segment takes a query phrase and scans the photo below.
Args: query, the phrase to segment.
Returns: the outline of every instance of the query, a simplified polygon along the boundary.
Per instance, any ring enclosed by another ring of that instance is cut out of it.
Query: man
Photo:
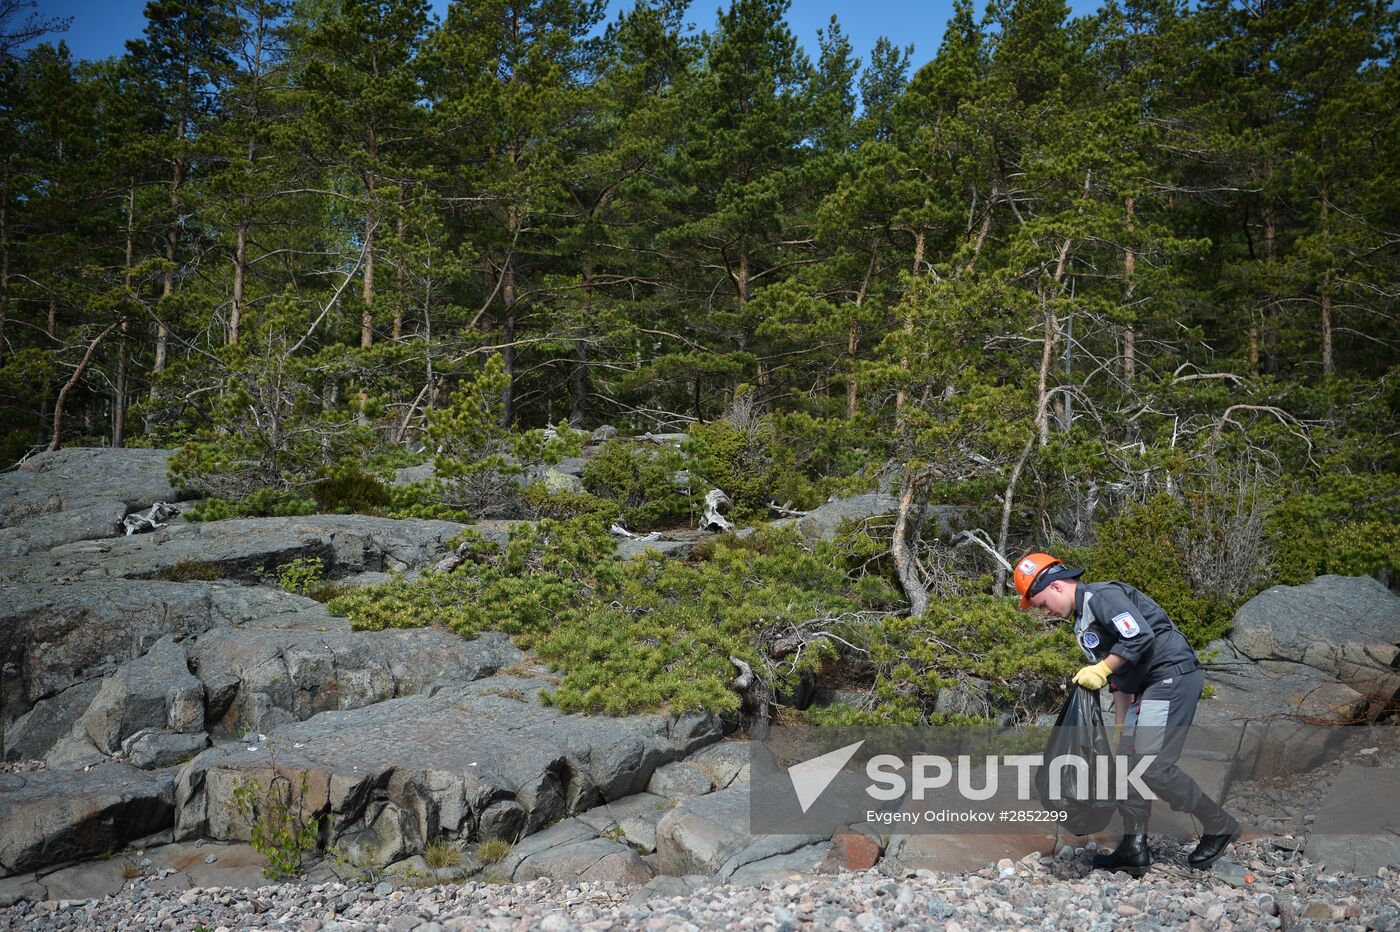
[[[1202,838],[1187,859],[1192,867],[1205,868],[1218,858],[1241,831],[1238,822],[1176,765],[1204,685],[1204,674],[1196,654],[1159,605],[1138,589],[1120,582],[1080,583],[1081,569],[1073,569],[1046,553],[1031,553],[1019,560],[1013,575],[1023,611],[1033,607],[1055,617],[1075,620],[1075,638],[1091,663],[1075,673],[1073,683],[1096,692],[1108,683],[1113,691],[1116,723],[1122,726],[1131,750],[1129,766],[1135,765],[1137,757],[1154,754],[1156,758],[1143,773],[1143,782],[1176,810],[1192,813],[1202,824]],[[1116,851],[1095,855],[1093,867],[1142,875],[1152,863],[1145,836],[1152,802],[1132,792],[1118,807],[1124,821],[1124,837]]]

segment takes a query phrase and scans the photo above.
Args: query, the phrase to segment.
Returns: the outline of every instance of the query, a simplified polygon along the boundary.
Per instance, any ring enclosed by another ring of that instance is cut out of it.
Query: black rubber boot
[[[1126,834],[1117,848],[1109,854],[1095,854],[1092,860],[1092,868],[1113,871],[1121,870],[1134,877],[1141,877],[1151,865],[1151,854],[1147,842],[1147,837],[1145,833]]]
[[[1241,835],[1242,829],[1237,825],[1233,830],[1221,833],[1209,834],[1202,835],[1197,847],[1189,854],[1187,860],[1190,867],[1201,869],[1207,868],[1224,853],[1229,844],[1234,841]]]

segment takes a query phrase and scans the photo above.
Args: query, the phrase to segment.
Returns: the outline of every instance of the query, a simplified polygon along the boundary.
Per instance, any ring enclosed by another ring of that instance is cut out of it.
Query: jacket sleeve
[[[1154,637],[1152,629],[1140,612],[1124,594],[1109,588],[1096,593],[1091,605],[1095,617],[1103,627],[1110,630],[1117,639],[1108,652],[1119,656],[1129,663],[1136,663],[1152,649]]]

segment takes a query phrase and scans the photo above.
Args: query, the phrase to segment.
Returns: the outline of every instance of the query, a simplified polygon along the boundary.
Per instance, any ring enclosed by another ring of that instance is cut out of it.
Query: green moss
[[[223,569],[220,564],[201,561],[193,559],[186,559],[172,565],[163,570],[159,575],[165,580],[177,582],[200,581],[208,581],[222,578]]]

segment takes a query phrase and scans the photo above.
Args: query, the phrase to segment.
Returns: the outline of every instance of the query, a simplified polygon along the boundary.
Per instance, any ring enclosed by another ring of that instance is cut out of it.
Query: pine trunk
[[[1122,373],[1125,383],[1132,385],[1135,373],[1135,327],[1132,322],[1125,326],[1123,346]],[[1124,300],[1131,315],[1135,288],[1135,275],[1136,257],[1134,248],[1131,242],[1126,246],[1124,253]],[[1134,198],[1128,197],[1125,204],[1127,220],[1126,230],[1130,239],[1134,231]]]
[[[584,336],[574,340],[574,358],[570,374],[570,392],[571,396],[570,425],[577,429],[581,429],[587,418],[588,369],[589,360],[587,340]],[[582,298],[581,305],[582,326],[587,330],[591,318],[593,302],[593,291],[591,258],[585,255],[581,271]]]

